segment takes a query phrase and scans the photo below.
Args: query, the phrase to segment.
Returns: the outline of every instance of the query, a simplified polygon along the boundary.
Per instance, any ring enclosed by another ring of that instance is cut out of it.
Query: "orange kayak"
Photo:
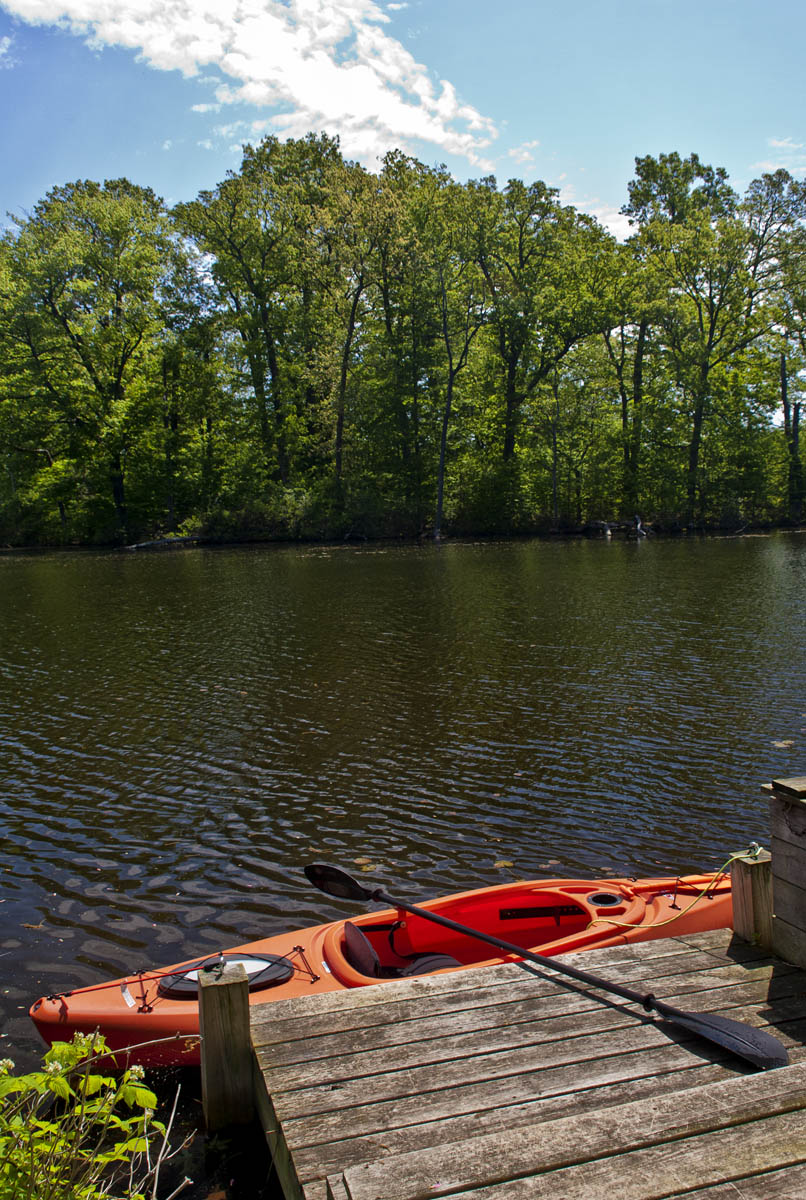
[[[491,957],[490,947],[465,934],[454,933],[403,910],[388,909],[254,941],[218,954],[40,998],[32,1006],[29,1014],[46,1042],[69,1040],[74,1033],[99,1031],[113,1050],[136,1046],[129,1059],[147,1065],[199,1065],[198,972],[216,970],[222,962],[242,961],[248,975],[252,1004],[380,983],[392,978],[492,965],[517,959],[512,953]],[[674,878],[523,881],[464,892],[425,902],[420,907],[545,956],[728,927],[733,923],[729,876],[708,874]]]

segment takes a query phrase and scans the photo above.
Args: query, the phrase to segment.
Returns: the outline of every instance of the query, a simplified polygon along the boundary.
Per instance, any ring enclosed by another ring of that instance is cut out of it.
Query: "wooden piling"
[[[799,966],[806,966],[806,777],[774,780],[768,788],[771,824],[772,888],[773,913],[772,922],[772,949],[777,956]]]
[[[772,948],[772,872],[770,851],[761,849],[756,855],[749,854],[735,860],[731,868],[731,884],[733,911],[733,928],[737,935],[746,941],[767,950]]]
[[[253,1115],[252,1049],[250,1029],[248,977],[242,962],[224,965],[223,970],[199,971],[199,1008],[201,1043],[201,1073],[203,1114],[208,1132],[214,1132],[231,1125],[251,1123]]]

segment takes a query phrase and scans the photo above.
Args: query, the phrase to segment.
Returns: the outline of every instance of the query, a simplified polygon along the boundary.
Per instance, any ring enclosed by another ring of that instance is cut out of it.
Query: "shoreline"
[[[270,546],[283,547],[359,547],[364,545],[409,546],[460,544],[469,542],[502,543],[533,541],[555,542],[559,541],[632,540],[677,540],[694,538],[724,540],[751,537],[769,537],[779,533],[788,534],[806,533],[806,523],[748,524],[735,529],[712,525],[689,527],[668,523],[645,523],[639,535],[633,522],[597,521],[578,527],[516,533],[457,532],[443,534],[436,539],[432,534],[389,536],[350,535],[343,537],[305,537],[273,536],[234,539],[197,535],[172,537],[166,536],[134,543],[123,544],[114,542],[65,544],[61,543],[9,544],[0,545],[0,554],[81,553],[159,552],[180,549]]]

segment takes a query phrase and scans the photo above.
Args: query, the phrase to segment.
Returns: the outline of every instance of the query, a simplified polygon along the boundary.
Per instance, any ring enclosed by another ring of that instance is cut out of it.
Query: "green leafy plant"
[[[161,1165],[176,1152],[169,1149],[168,1139],[176,1108],[176,1099],[167,1126],[153,1117],[158,1098],[143,1082],[143,1068],[133,1064],[114,1074],[106,1073],[113,1060],[101,1036],[76,1034],[70,1043],[55,1043],[44,1056],[42,1069],[23,1075],[12,1075],[14,1064],[10,1059],[0,1060],[0,1200],[156,1200]],[[185,1180],[165,1200],[172,1200],[190,1180]]]

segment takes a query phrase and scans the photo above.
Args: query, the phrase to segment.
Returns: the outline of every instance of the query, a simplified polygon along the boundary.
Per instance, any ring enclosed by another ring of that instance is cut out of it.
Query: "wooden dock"
[[[789,1049],[791,1066],[758,1074],[718,1048],[660,1023],[630,1006],[522,963],[444,974],[257,1006],[251,1011],[256,1105],[287,1200],[425,1200],[448,1195],[484,1200],[643,1200],[685,1196],[691,1200],[800,1200],[806,1197],[806,982],[806,973],[744,943],[727,930],[564,956],[564,960],[692,1011],[716,1012],[758,1025],[768,1025]]]

